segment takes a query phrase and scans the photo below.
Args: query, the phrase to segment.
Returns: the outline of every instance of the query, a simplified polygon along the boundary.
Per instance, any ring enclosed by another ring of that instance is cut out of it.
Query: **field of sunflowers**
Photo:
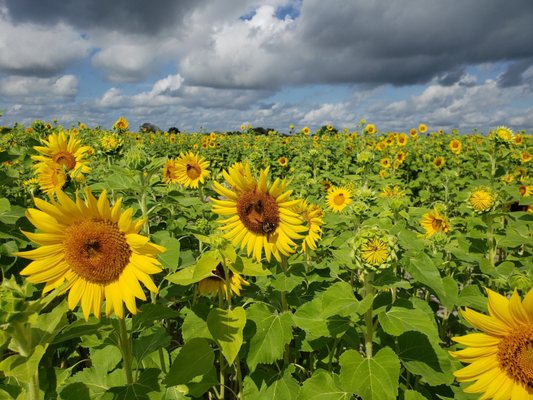
[[[233,132],[134,132],[122,116],[110,129],[90,128],[82,123],[69,127],[38,121],[29,126],[0,127],[0,399],[247,399],[316,400],[533,399],[533,135],[501,126],[486,132],[433,131],[423,124],[403,132],[385,132],[362,120],[349,130],[327,125],[317,128],[289,126],[286,133],[256,129],[245,125]]]

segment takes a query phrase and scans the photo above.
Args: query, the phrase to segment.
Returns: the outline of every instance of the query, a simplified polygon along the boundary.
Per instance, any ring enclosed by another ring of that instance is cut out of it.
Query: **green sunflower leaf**
[[[243,330],[246,323],[246,312],[241,306],[230,310],[225,310],[217,308],[211,310],[207,318],[207,323],[209,331],[220,348],[228,364],[232,364],[236,357],[243,343]]]

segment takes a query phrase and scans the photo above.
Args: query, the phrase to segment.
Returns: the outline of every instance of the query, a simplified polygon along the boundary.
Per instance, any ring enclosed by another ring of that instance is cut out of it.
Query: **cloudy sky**
[[[3,112],[0,125],[55,119],[67,126],[78,121],[108,129],[119,116],[126,116],[133,130],[146,121],[165,129],[173,125],[183,130],[234,130],[244,123],[287,131],[289,124],[317,128],[326,123],[353,129],[360,118],[376,123],[378,129],[406,130],[422,121],[432,129],[486,130],[502,124],[517,129],[533,130],[533,0],[268,0],[160,0],[153,2],[142,0],[0,0],[0,108]]]

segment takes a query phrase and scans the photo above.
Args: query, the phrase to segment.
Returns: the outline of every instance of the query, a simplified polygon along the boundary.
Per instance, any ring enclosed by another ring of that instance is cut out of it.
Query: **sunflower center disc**
[[[195,180],[199,178],[201,175],[201,171],[199,167],[194,165],[188,164],[186,165],[187,171],[186,173],[191,180]]]
[[[53,158],[54,162],[63,166],[68,170],[73,170],[76,165],[76,160],[73,154],[67,151],[61,151],[56,154],[55,154]]]
[[[129,262],[131,254],[131,250],[124,235],[114,222],[92,219],[87,219],[66,228],[64,243],[66,261],[76,273],[87,281],[100,284],[105,284],[116,281]]]
[[[498,347],[498,351],[497,356],[500,366],[514,382],[518,382],[533,389],[533,324],[521,326],[502,340]]]
[[[339,206],[344,204],[345,202],[345,198],[343,193],[340,193],[334,197],[334,201],[335,205],[339,205]]]
[[[268,194],[254,191],[242,193],[237,200],[237,211],[240,219],[243,224],[248,230],[257,234],[265,235],[274,232],[279,225],[280,220],[279,215],[279,208],[274,198]]]

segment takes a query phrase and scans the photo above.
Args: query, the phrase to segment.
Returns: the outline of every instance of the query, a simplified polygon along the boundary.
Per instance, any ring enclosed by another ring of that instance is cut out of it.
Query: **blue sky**
[[[254,1],[250,0],[159,0],[156,5],[140,0],[93,1],[27,0],[0,0],[0,105],[2,125],[55,119],[66,126],[82,121],[89,125],[109,128],[119,116],[127,117],[133,130],[146,121],[167,129],[173,125],[183,130],[236,130],[243,123],[286,131],[289,126],[318,128],[328,123],[353,129],[361,118],[375,123],[380,130],[407,130],[423,121],[432,129],[487,130],[499,125],[507,125],[514,129],[533,130],[533,2],[526,0],[447,0],[355,0],[351,1],[291,0]]]

